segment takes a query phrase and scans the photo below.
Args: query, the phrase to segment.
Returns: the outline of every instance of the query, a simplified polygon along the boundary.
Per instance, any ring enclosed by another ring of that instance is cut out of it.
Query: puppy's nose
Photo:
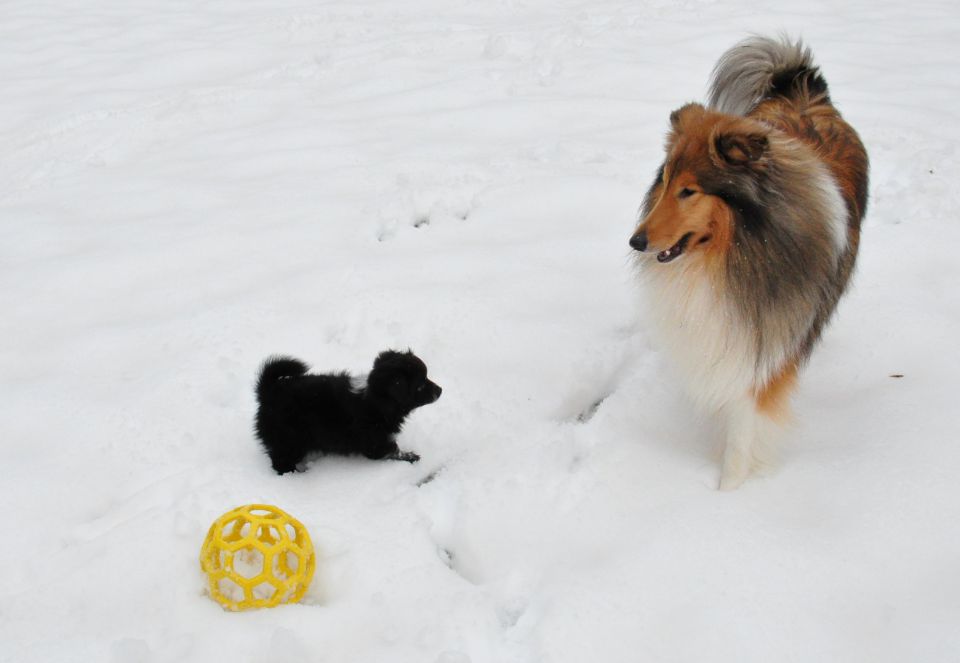
[[[436,401],[440,396],[442,392],[442,388],[438,385],[434,385],[434,394],[433,392],[434,399],[432,400]]]
[[[648,243],[647,234],[645,230],[641,230],[632,236],[629,243],[632,248],[642,252],[647,249]]]

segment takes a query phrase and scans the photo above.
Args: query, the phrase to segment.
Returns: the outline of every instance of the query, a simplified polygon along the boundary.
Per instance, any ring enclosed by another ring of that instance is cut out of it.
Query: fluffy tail
[[[262,367],[256,388],[258,399],[262,401],[271,391],[280,379],[284,378],[301,376],[308,372],[308,367],[301,361],[288,357],[277,356],[269,358]]]
[[[712,73],[709,98],[709,107],[722,113],[743,116],[748,114],[764,99],[780,96],[792,99],[826,96],[828,91],[826,82],[813,62],[811,51],[799,41],[794,42],[782,35],[778,40],[766,37],[754,36],[739,43],[726,52],[718,61]]]

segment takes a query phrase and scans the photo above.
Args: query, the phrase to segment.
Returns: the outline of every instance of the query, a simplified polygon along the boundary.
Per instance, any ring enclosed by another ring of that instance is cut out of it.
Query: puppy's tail
[[[777,39],[755,36],[740,42],[720,57],[712,72],[708,106],[721,113],[744,116],[748,114],[763,100],[778,97],[810,103],[815,100],[819,102],[829,101],[827,83],[814,64],[811,51],[799,41],[794,42],[784,35]]]
[[[280,356],[276,356],[267,359],[262,368],[256,387],[257,398],[262,401],[270,395],[277,384],[282,378],[298,377],[303,375],[308,371],[308,367],[302,362],[293,358]]]

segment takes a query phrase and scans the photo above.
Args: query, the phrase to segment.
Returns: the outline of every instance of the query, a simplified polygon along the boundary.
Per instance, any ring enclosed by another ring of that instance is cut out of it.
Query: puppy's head
[[[435,402],[441,395],[443,389],[427,378],[427,369],[423,361],[408,350],[407,352],[385,351],[377,357],[367,381],[367,392],[388,403],[405,413],[422,406]]]

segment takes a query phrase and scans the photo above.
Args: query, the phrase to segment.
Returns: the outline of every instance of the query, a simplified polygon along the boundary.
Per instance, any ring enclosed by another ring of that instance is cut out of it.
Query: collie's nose
[[[647,234],[645,230],[642,230],[632,236],[629,243],[632,248],[642,252],[647,249],[648,243]]]

